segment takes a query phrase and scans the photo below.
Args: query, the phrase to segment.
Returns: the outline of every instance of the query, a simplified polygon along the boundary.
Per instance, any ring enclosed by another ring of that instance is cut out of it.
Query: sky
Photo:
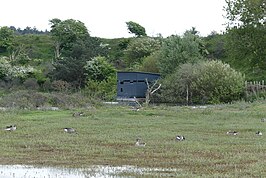
[[[91,36],[106,38],[116,38],[134,36],[128,32],[126,22],[131,21],[135,22],[144,27],[148,36],[156,36],[160,34],[164,37],[172,35],[182,35],[185,31],[195,27],[199,31],[201,36],[206,36],[214,31],[221,33],[226,30],[224,24],[227,20],[223,17],[225,14],[223,7],[226,5],[225,0],[7,0],[3,0],[0,5],[0,27],[7,26],[13,26],[23,29],[28,26],[35,27],[39,30],[50,30],[49,20],[56,18],[63,20],[70,19],[78,20],[84,23],[88,30]]]

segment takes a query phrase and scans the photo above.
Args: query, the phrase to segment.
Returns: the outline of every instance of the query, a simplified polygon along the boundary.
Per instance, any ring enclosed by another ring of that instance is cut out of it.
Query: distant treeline
[[[15,31],[16,34],[24,35],[25,34],[48,34],[49,32],[48,30],[42,31],[43,30],[39,30],[35,27],[32,28],[32,27],[27,26],[27,27],[23,29],[14,27],[15,26],[10,26],[9,28],[14,31]]]

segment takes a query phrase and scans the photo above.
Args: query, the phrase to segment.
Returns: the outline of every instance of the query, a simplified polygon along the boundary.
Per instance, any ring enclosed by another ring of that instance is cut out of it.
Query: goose
[[[185,139],[185,137],[181,135],[177,135],[175,139],[177,141],[184,141]]]
[[[266,118],[262,118],[261,121],[262,122],[266,122]]]
[[[77,117],[82,116],[85,114],[82,112],[76,112],[72,114],[73,117]]]
[[[16,130],[16,125],[9,125],[11,126],[6,126],[5,130],[8,131],[12,131]]]
[[[255,135],[262,136],[262,132],[260,131],[259,131],[255,133],[257,134]]]
[[[228,131],[227,134],[230,135],[234,135],[234,136],[238,135],[238,132],[234,131]]]
[[[138,146],[144,147],[146,144],[146,143],[139,141],[142,140],[138,138],[137,140],[136,138],[136,142],[135,145]]]
[[[78,133],[74,130],[76,129],[70,128],[64,128],[64,131],[67,133]]]
[[[133,111],[138,111],[142,108],[139,106],[132,106],[131,109]]]

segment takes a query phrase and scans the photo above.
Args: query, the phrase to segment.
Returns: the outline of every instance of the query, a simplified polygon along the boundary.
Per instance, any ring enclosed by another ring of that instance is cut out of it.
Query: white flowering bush
[[[0,79],[4,77],[8,74],[9,70],[11,67],[11,65],[5,57],[1,57],[0,60]]]
[[[1,57],[0,60],[0,79],[6,77],[15,78],[19,78],[23,79],[27,78],[30,74],[34,73],[35,69],[33,67],[29,66],[14,66],[9,62],[7,58],[3,57]]]

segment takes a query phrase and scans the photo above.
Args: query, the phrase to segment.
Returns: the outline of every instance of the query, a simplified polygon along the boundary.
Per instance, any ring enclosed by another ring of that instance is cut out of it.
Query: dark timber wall
[[[147,89],[146,78],[150,84],[151,83],[155,80],[159,79],[160,75],[158,74],[153,73],[137,72],[118,72],[117,75],[117,99],[134,98],[134,97],[139,98],[145,98],[145,94]]]

